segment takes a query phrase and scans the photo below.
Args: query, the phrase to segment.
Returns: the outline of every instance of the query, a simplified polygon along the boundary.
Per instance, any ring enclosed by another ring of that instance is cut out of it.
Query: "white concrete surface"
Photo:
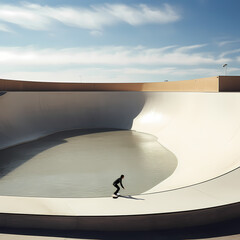
[[[124,180],[125,189],[123,194],[135,195],[143,193],[161,182],[165,179],[172,175],[177,165],[177,161],[176,156],[158,143],[157,138],[152,135],[129,130],[103,129],[82,130],[80,129],[59,132],[33,141],[8,148],[0,151],[0,195],[7,196],[37,197],[58,198],[74,198],[109,197],[116,191],[115,187],[112,185],[113,181],[123,173],[127,176]]]
[[[239,202],[240,196],[240,168],[240,150],[239,146],[240,138],[240,93],[199,93],[129,92],[31,92],[11,92],[0,97],[0,148],[5,148],[23,142],[28,141],[59,131],[80,128],[115,128],[128,129],[151,134],[156,136],[161,144],[175,154],[178,160],[178,165],[173,175],[153,188],[148,190],[145,194],[134,196],[135,199],[127,198],[120,198],[116,200],[110,198],[88,198],[74,199],[66,198],[62,199],[46,198],[0,197],[0,213],[18,213],[52,215],[83,216],[96,216],[137,215],[157,213],[169,213],[208,208]]]

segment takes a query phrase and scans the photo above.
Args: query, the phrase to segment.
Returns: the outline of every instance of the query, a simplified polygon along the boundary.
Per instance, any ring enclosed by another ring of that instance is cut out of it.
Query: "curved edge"
[[[62,229],[67,230],[83,230],[106,231],[134,231],[139,230],[143,231],[167,229],[177,228],[198,226],[221,222],[239,217],[240,213],[240,202],[232,204],[204,209],[172,213],[153,214],[143,215],[105,216],[71,216],[37,215],[18,214],[0,213],[0,227],[9,228],[24,228],[58,230]]]
[[[167,190],[153,191],[151,190],[154,189],[157,185],[151,189],[144,192],[138,195],[149,195],[162,193],[175,191],[178,190],[189,188],[196,186],[213,181],[214,180],[216,180],[229,174],[230,174],[235,171],[240,170],[240,166],[239,166],[231,170],[229,170],[229,171],[214,177],[200,182],[188,185],[180,187]]]

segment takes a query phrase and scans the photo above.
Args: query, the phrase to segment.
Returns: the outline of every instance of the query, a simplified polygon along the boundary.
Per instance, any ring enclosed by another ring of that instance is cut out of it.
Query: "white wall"
[[[159,142],[175,154],[178,160],[178,166],[173,175],[160,184],[149,191],[154,192],[178,188],[194,184],[211,179],[239,167],[240,163],[240,93],[146,93],[146,103],[142,111],[134,121],[133,128],[137,130],[150,133],[158,137]]]
[[[139,114],[144,104],[144,94],[130,93],[123,94],[115,92],[74,92],[70,93],[64,92],[10,92],[0,97],[0,149],[47,135],[55,132],[69,129],[84,128],[111,128],[130,129],[134,118]]]

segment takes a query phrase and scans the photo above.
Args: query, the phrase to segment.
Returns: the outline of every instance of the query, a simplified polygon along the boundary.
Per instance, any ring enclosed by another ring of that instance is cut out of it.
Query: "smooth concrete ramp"
[[[0,226],[21,227],[110,230],[144,230],[186,226],[215,222],[239,216],[240,182],[240,150],[239,146],[240,138],[240,93],[183,93],[137,92],[17,92],[10,92],[0,97],[0,148],[2,149],[39,138],[60,131],[75,129],[85,129],[108,128],[126,129],[153,135],[158,138],[159,143],[169,150],[176,156],[178,163],[177,167],[173,174],[163,181],[140,195],[128,196],[115,200],[109,197],[101,198],[37,198],[0,196]]]
[[[177,160],[175,155],[159,144],[156,137],[152,135],[129,130],[105,129],[76,129],[59,132],[33,141],[8,148],[0,151],[0,195],[9,196],[59,198],[71,198],[110,197],[116,190],[112,184],[114,180],[123,173],[126,177],[123,184],[126,188],[123,193],[125,195],[138,195],[152,188],[173,174],[177,165]]]

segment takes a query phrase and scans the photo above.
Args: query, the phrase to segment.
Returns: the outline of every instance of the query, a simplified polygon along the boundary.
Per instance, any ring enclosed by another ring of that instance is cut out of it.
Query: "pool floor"
[[[129,130],[105,129],[97,129],[93,130],[73,130],[56,133],[31,142],[26,143],[5,149],[0,151],[0,195],[9,196],[41,197],[60,198],[105,197],[111,196],[115,189],[111,183],[122,174],[126,175],[123,181],[126,190],[121,190],[122,195],[136,195],[144,192],[150,189],[171,175],[177,167],[177,160],[175,155],[158,143],[156,137],[151,135]]]

